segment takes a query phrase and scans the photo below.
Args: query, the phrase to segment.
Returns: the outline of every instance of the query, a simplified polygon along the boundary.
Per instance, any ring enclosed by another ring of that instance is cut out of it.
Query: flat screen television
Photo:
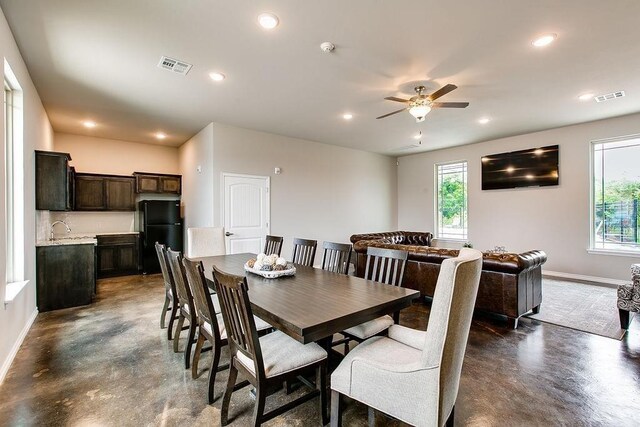
[[[559,185],[559,145],[552,145],[524,150],[490,155],[482,157],[482,190],[504,189],[522,187]]]

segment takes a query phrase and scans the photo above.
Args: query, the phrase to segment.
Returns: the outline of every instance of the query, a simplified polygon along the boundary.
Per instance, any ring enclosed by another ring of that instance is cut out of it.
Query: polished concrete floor
[[[90,306],[45,313],[38,316],[0,389],[0,425],[138,426],[219,425],[220,396],[227,377],[226,371],[219,374],[216,383],[216,403],[206,405],[207,372],[194,381],[184,368],[182,353],[174,354],[164,331],[159,329],[159,313],[164,297],[160,276],[134,276],[99,281],[98,300]],[[524,318],[518,330],[509,330],[501,320],[476,316],[472,325],[456,408],[456,426],[630,426],[640,424],[640,321],[635,319],[630,333],[621,341],[614,340]],[[269,426],[303,426],[320,424],[317,402],[313,400],[265,424]],[[230,411],[235,426],[249,425],[253,401],[246,387],[234,394]],[[424,330],[428,317],[428,306],[420,303],[403,312],[401,323]],[[350,401],[346,407],[344,425],[363,426],[367,424],[366,407]],[[377,416],[377,425],[398,425],[384,416]],[[271,402],[281,402],[291,398],[280,391]],[[209,360],[206,354],[201,365],[203,372]]]

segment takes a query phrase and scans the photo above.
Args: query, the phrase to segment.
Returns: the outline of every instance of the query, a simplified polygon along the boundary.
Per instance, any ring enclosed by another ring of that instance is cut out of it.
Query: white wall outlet
[[[281,174],[281,168],[277,167],[274,169],[274,173],[277,175]]]

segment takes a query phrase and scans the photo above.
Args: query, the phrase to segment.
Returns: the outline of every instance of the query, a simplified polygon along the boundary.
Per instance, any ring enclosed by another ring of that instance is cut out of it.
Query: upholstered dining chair
[[[177,294],[175,288],[175,284],[172,276],[168,269],[166,253],[166,247],[156,241],[155,247],[161,269],[165,290],[165,300],[161,314],[160,325],[161,329],[165,328],[166,315],[169,309],[170,311],[170,316],[167,331],[167,336],[168,340],[172,340],[172,333],[174,321],[178,316],[178,311]]]
[[[282,247],[283,241],[283,237],[280,236],[266,235],[265,242],[264,252],[266,255],[277,254],[279,257],[281,254]]]
[[[426,332],[415,330],[394,324],[389,330],[388,337],[374,337],[357,346],[342,361],[331,377],[331,427],[341,426],[341,395],[348,396],[369,406],[370,416],[375,409],[414,426],[434,426],[453,425],[454,406],[457,397],[461,372],[482,266],[482,253],[476,249],[460,249],[459,257],[443,260],[435,290]]]
[[[191,348],[195,340],[195,335],[197,327],[197,314],[195,309],[192,291],[188,285],[182,263],[182,257],[180,252],[169,249],[167,251],[168,266],[174,281],[178,299],[179,310],[178,311],[178,320],[174,336],[173,348],[174,352],[178,352],[179,348],[179,339],[186,319],[189,323],[188,333],[184,357],[185,369],[189,369],[190,365]]]
[[[330,242],[323,242],[323,256],[321,268],[325,270],[341,274],[348,274],[350,264],[352,249],[352,244],[346,244]]]
[[[312,267],[314,262],[317,246],[317,241],[308,239],[294,238],[293,245],[292,262],[298,264],[306,266]]]
[[[222,347],[228,344],[226,328],[221,314],[217,295],[211,295],[209,287],[205,278],[202,263],[183,258],[182,262],[188,285],[192,291],[198,320],[198,335],[191,368],[193,380],[198,377],[198,368],[205,341],[209,341],[213,353],[210,364],[208,383],[208,403],[214,403],[214,388],[216,373],[228,368],[229,364],[219,365]],[[271,325],[255,317],[255,323],[259,335],[266,333],[272,329]]]
[[[403,279],[408,253],[405,251],[372,247],[369,247],[367,251],[367,258],[364,277],[365,279],[395,286],[400,286]],[[342,334],[348,338],[359,342],[383,332],[399,321],[399,313],[394,313],[393,317],[389,315],[386,315],[345,330]]]
[[[222,255],[226,254],[224,227],[190,227],[187,231],[187,246],[186,257],[193,258]]]
[[[319,400],[322,425],[327,424],[326,403],[327,352],[316,343],[302,344],[280,331],[276,331],[259,338],[256,332],[255,318],[252,314],[246,278],[225,273],[213,266],[214,281],[221,303],[223,316],[229,341],[230,357],[230,370],[221,408],[221,423],[224,427],[229,421],[228,413],[232,392],[237,389],[236,382],[238,371],[255,387],[256,395],[252,425],[257,426],[319,395]],[[284,381],[294,378],[311,369],[315,369],[316,373],[315,389],[278,408],[265,413],[265,404],[267,395],[275,385],[280,386]]]

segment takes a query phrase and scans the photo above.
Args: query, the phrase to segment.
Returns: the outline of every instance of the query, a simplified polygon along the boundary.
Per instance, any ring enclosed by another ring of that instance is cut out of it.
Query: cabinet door
[[[175,176],[160,176],[161,189],[163,193],[170,193],[181,194],[181,177]]]
[[[106,210],[105,184],[105,178],[97,176],[87,176],[77,174],[75,181],[75,210]]]
[[[115,271],[117,267],[116,260],[117,262],[117,246],[97,246],[97,252],[98,276],[101,277],[107,276]]]
[[[135,178],[106,178],[106,210],[123,211],[135,211],[135,194],[134,192]]]
[[[117,260],[118,270],[124,273],[127,272],[136,271],[138,267],[138,262],[137,249],[135,245],[123,245],[118,247],[117,256]]]
[[[136,191],[139,193],[156,193],[160,192],[160,180],[158,176],[150,175],[142,175],[138,174],[140,175],[136,175]]]
[[[36,152],[36,210],[64,211],[69,209],[67,205],[68,177],[67,175],[69,155],[65,153],[58,153]]]

